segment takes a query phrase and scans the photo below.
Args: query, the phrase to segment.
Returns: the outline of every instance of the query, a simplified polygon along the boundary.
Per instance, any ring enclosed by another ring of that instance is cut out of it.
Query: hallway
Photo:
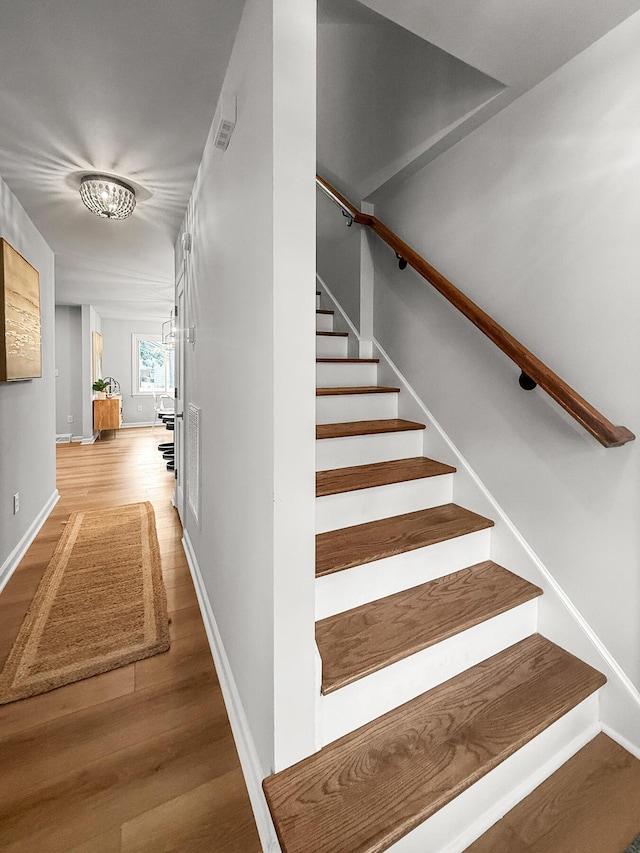
[[[61,498],[0,597],[0,666],[4,662],[71,511],[149,500],[154,505],[170,619],[171,647],[169,652],[31,698],[0,706],[0,848],[6,853],[59,853],[160,853],[202,851],[233,853],[259,853],[260,845],[218,681],[181,542],[181,526],[171,502],[174,481],[155,448],[165,437],[164,431],[143,428],[118,431],[116,438],[85,446],[74,444],[57,446],[57,484]]]

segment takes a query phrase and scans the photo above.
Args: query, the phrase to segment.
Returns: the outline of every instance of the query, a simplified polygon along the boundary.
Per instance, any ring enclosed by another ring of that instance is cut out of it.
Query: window
[[[151,335],[133,334],[132,339],[132,394],[137,395],[142,395],[158,393],[168,393],[173,394],[174,386],[174,350],[172,345],[162,343],[161,335]]]

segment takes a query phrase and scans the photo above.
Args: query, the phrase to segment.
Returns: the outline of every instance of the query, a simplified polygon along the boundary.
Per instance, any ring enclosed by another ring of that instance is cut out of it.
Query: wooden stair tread
[[[322,336],[343,337],[348,337],[349,333],[340,331],[324,331],[316,330],[316,336]]]
[[[604,676],[539,635],[532,636],[334,742],[303,761],[264,780],[263,784],[283,853],[381,853],[603,685]]]
[[[316,577],[322,576],[461,536],[493,526],[494,522],[455,504],[450,503],[323,533],[316,534]]]
[[[360,395],[365,394],[394,393],[399,393],[400,389],[395,387],[379,386],[345,386],[343,387],[336,387],[316,388],[316,396]]]
[[[599,734],[479,839],[467,849],[466,853],[553,853],[575,851],[582,853],[623,853],[640,832],[640,761],[604,734]]]
[[[316,473],[316,497],[324,496],[414,480],[455,473],[456,468],[425,457],[409,457],[403,459],[321,471]]]
[[[316,363],[375,363],[379,363],[379,358],[337,358],[323,357],[321,358],[316,358]]]
[[[316,625],[316,640],[322,663],[322,693],[329,693],[536,597],[542,594],[542,590],[489,560],[416,587],[386,597],[319,621]]]
[[[335,312],[333,310],[327,309],[316,309],[316,313],[318,314],[329,315],[333,315]]]
[[[395,418],[390,419],[366,420],[340,423],[320,424],[316,426],[316,439],[320,440],[325,439],[363,435],[397,432],[412,430],[425,430],[425,425],[416,422]]]

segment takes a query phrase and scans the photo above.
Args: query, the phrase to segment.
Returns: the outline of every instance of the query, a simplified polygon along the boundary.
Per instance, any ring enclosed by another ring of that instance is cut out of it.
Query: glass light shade
[[[131,215],[136,205],[136,199],[134,189],[118,179],[101,175],[94,174],[83,177],[80,186],[80,195],[83,202],[90,211],[100,217],[112,219],[124,219]]]

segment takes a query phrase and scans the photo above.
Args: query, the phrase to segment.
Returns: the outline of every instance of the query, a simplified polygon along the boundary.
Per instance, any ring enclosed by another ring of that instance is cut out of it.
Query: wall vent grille
[[[237,105],[236,96],[222,93],[214,119],[213,143],[215,147],[221,150],[226,150],[228,146],[231,136],[236,124],[237,116]]]

